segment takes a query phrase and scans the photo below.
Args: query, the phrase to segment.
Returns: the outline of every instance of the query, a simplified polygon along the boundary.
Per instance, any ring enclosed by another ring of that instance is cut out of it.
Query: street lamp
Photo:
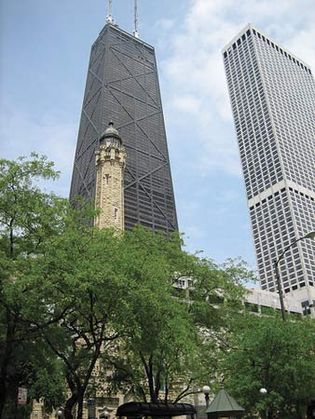
[[[63,409],[61,408],[59,408],[57,412],[57,417],[60,419],[63,417]]]
[[[266,396],[268,392],[266,388],[260,388],[259,393],[260,391],[260,394],[264,397]],[[265,418],[268,419],[268,407],[266,406],[265,414]]]
[[[280,262],[283,258],[286,252],[294,246],[300,241],[306,239],[315,239],[315,231],[313,231],[293,241],[288,245],[274,262],[274,268],[276,279],[280,303],[281,312],[283,321],[287,320],[286,319],[286,315],[285,311],[283,294],[281,282],[280,278],[279,265]]]
[[[206,385],[205,384],[202,388],[202,391],[205,397],[206,405],[207,408],[209,405],[209,401],[210,387]]]
[[[105,408],[102,412],[100,416],[101,419],[109,419],[110,414],[108,410]]]

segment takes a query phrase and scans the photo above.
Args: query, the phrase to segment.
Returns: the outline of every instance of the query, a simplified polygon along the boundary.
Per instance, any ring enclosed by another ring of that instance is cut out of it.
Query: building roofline
[[[117,24],[107,23],[105,25],[99,33],[99,37],[106,29],[110,27],[110,28],[115,30],[130,38],[134,41],[139,42],[139,44],[143,45],[149,48],[150,49],[154,50],[154,47],[151,45],[140,39],[136,37],[130,33],[120,28]]]
[[[281,49],[291,56],[293,58],[305,66],[311,71],[311,66],[298,57],[286,48],[284,47],[264,32],[259,29],[257,29],[257,27],[250,23],[248,23],[229,43],[225,45],[223,49],[221,50],[222,54],[228,50],[233,44],[235,42],[245,33],[249,30],[253,30],[253,29],[261,35],[262,35],[267,39],[276,45]]]
[[[252,28],[252,26],[249,22],[245,27],[234,36],[231,41],[230,41],[225,45],[221,51],[223,53],[229,49],[235,41],[236,42],[248,29]]]

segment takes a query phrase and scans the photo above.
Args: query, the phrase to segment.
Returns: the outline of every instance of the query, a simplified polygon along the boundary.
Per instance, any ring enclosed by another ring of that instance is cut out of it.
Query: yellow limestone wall
[[[106,228],[113,227],[119,230],[124,230],[124,192],[123,188],[124,184],[124,171],[126,155],[125,150],[123,146],[118,146],[109,143],[101,145],[96,153],[96,183],[95,206],[100,212],[95,220],[95,225],[99,228]]]

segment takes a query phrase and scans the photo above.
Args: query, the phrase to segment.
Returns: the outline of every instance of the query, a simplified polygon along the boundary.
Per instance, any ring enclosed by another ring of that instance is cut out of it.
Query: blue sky
[[[220,50],[250,21],[315,69],[315,0],[169,0],[139,0],[140,37],[156,47],[162,96],[180,230],[186,234],[187,248],[192,251],[202,249],[206,255],[220,262],[229,257],[241,257],[255,268],[255,259],[240,163]],[[8,159],[36,151],[47,155],[63,173],[60,180],[49,188],[64,196],[68,195],[90,48],[105,22],[106,0],[1,0],[0,5],[0,154]],[[132,0],[113,0],[113,15],[120,27],[132,31]]]

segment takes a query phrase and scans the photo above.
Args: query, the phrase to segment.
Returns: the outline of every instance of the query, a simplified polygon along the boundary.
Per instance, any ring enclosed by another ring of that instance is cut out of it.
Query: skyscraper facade
[[[315,230],[315,84],[310,67],[285,49],[279,46],[263,33],[249,24],[222,51],[239,147],[257,258],[258,269],[262,290],[277,291],[273,263],[292,242],[310,232]],[[300,241],[287,252],[280,263],[280,275],[284,292],[294,294],[301,302],[307,313],[310,303],[315,303],[315,241],[305,239]]]
[[[74,164],[70,195],[71,201],[80,196],[94,203],[96,177],[95,162],[95,151],[101,136],[111,119],[124,141],[127,155],[124,177],[124,212],[125,228],[130,228],[136,224],[141,224],[149,228],[167,231],[177,230],[177,219],[165,129],[154,48],[109,22],[100,33],[92,48],[91,52]]]

